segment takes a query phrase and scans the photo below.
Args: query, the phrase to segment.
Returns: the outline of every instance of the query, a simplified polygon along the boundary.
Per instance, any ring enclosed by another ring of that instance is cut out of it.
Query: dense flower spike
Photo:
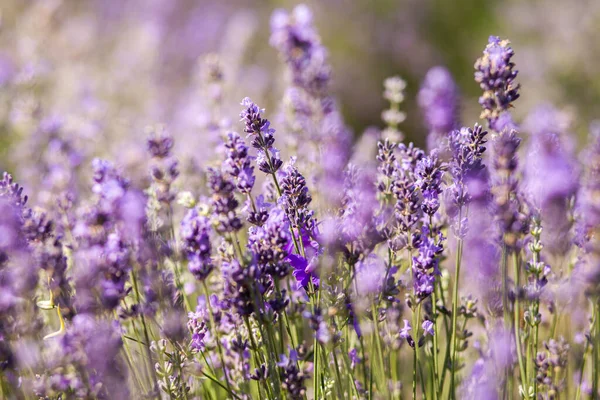
[[[501,399],[583,399],[600,393],[600,129],[592,124],[589,143],[577,161],[575,139],[569,136],[571,116],[547,106],[534,109],[524,121],[510,110],[520,93],[509,41],[491,37],[474,75],[483,91],[480,102],[490,135],[479,125],[460,128],[458,88],[447,69],[435,67],[426,72],[417,100],[428,131],[428,151],[400,140],[406,82],[397,76],[384,81],[383,129],[371,127],[359,139],[350,132],[332,92],[337,87],[353,124],[374,118],[365,79],[334,86],[327,52],[317,32],[317,19],[305,5],[272,14],[271,43],[285,64],[284,80],[263,71],[265,52],[247,44],[260,13],[239,13],[224,27],[220,54],[201,55],[195,67],[180,60],[198,57],[212,24],[193,24],[194,43],[179,42],[181,29],[168,29],[180,14],[177,8],[145,7],[143,27],[124,9],[104,10],[101,18],[90,18],[87,6],[67,10],[61,2],[35,2],[7,12],[21,23],[4,25],[20,51],[7,47],[0,56],[0,115],[2,163],[11,166],[19,185],[7,173],[0,178],[0,398],[12,399],[318,399]],[[240,134],[235,133],[235,99],[249,93],[278,105],[270,117],[249,97],[242,100]],[[64,43],[74,31],[79,35],[65,62],[53,43]],[[103,39],[92,52],[85,50],[98,29],[88,29],[89,21],[101,21]],[[420,45],[410,51],[420,72],[432,49]],[[170,131],[156,124],[140,137],[138,128],[156,119],[168,119]],[[366,106],[359,110],[345,98],[349,90],[361,94]],[[121,44],[112,33],[126,28],[131,42]],[[73,79],[73,68],[87,77],[82,87]],[[414,68],[403,69],[412,87]],[[203,7],[201,15],[222,21]],[[349,35],[352,54],[359,39]],[[102,59],[103,71],[88,68]],[[48,33],[60,26],[60,40]],[[106,46],[116,49],[105,57]]]
[[[283,163],[279,156],[279,151],[273,147],[275,140],[274,136],[275,130],[271,128],[269,120],[262,118],[261,114],[265,110],[260,108],[248,98],[244,98],[241,104],[246,108],[240,114],[241,119],[245,124],[245,131],[252,139],[252,146],[258,150],[258,154],[256,160],[257,164],[262,172],[269,174],[274,174],[279,170]]]
[[[492,142],[492,192],[494,196],[496,213],[500,226],[500,231],[502,235],[502,241],[510,251],[518,248],[520,240],[528,228],[527,216],[524,207],[524,200],[520,190],[517,174],[518,163],[517,154],[521,141],[514,130],[503,130]]]
[[[514,52],[508,40],[502,40],[495,36],[490,36],[489,40],[482,57],[477,60],[475,64],[475,80],[484,91],[483,95],[479,98],[479,102],[484,109],[481,114],[481,118],[487,119],[492,129],[500,131],[501,127],[497,126],[500,115],[512,106],[512,102],[518,99],[520,85],[515,82],[518,72],[514,68],[514,64],[511,60],[514,54]]]
[[[476,186],[469,188],[469,181],[478,175],[486,172],[482,159],[483,154],[486,149],[485,145],[487,132],[479,125],[475,124],[473,129],[464,127],[451,133],[450,146],[452,157],[449,167],[450,172],[453,178],[452,184],[448,188],[452,203],[448,205],[447,211],[451,216],[455,216],[458,211],[470,202],[473,195],[477,195],[478,187]]]
[[[211,255],[210,228],[210,222],[208,217],[199,214],[198,209],[194,208],[188,211],[181,224],[180,230],[181,236],[188,260],[188,268],[197,280],[205,280],[214,268]]]
[[[251,164],[252,158],[248,153],[248,148],[241,137],[236,132],[229,132],[227,135],[227,139],[224,144],[227,157],[224,163],[225,170],[235,179],[238,190],[245,194],[250,194],[255,182],[254,168]]]
[[[219,170],[213,168],[209,168],[208,173],[208,181],[209,189],[212,195],[211,204],[212,208],[216,214],[214,220],[217,231],[232,233],[238,231],[242,226],[240,219],[236,214],[236,210],[239,204],[233,193],[234,191],[234,183],[230,180]]]

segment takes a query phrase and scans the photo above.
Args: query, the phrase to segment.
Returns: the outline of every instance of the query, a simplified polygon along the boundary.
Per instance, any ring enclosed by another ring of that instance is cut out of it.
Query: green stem
[[[520,312],[519,297],[518,293],[515,297],[514,312],[514,329],[515,343],[519,365],[520,373],[520,380],[522,385],[525,390],[526,388],[525,381],[527,377],[521,348],[520,327]],[[518,255],[515,250],[513,253],[513,258],[515,281],[516,288],[517,292],[518,292],[520,285],[520,275]]]
[[[452,308],[451,349],[451,397],[455,399],[456,381],[455,375],[457,360],[456,354],[457,352],[457,328],[459,283],[460,271],[463,247],[463,240],[459,237],[457,246],[456,263],[455,280],[453,288]]]
[[[384,366],[383,353],[379,329],[377,310],[375,304],[373,303],[371,308],[372,312],[373,323],[375,328],[374,334],[374,338],[376,346],[380,366],[382,369],[378,375],[380,381],[379,384],[380,388],[379,390],[383,393],[387,393],[387,386],[385,383],[387,380],[386,372]]]
[[[313,341],[313,361],[314,365],[313,378],[313,391],[315,400],[319,398],[318,396],[319,392],[319,365],[319,357],[318,352],[319,348],[317,339],[315,334]]]
[[[214,321],[213,311],[212,306],[210,300],[210,294],[205,280],[203,280],[202,285],[204,289],[206,297],[206,303],[208,307],[211,326],[214,331],[215,337],[220,358],[223,370],[223,374],[225,378],[226,384],[228,391],[232,393],[231,387],[225,364],[225,360],[222,347],[220,341],[218,330]]]
[[[150,349],[150,344],[151,344],[149,332],[146,322],[145,317],[143,312],[141,312],[140,316],[142,324],[144,336],[146,343],[145,347],[149,363],[148,367],[150,372],[150,376],[152,377],[154,385],[154,390],[157,390],[158,386],[158,382],[154,368],[153,364],[153,360],[152,353]],[[137,302],[141,305],[141,297],[140,295],[138,281],[135,269],[133,269],[131,273],[134,286],[134,291],[136,298]]]
[[[585,368],[588,350],[589,350],[589,341],[586,341],[586,344],[584,350],[581,368],[580,370],[579,381],[577,388],[576,396],[576,400],[580,399],[581,392],[581,388],[583,381],[583,377],[585,372]]]

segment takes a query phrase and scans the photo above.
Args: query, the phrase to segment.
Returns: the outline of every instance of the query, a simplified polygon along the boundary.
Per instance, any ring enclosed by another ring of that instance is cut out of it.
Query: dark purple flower
[[[199,215],[196,207],[188,211],[181,223],[180,234],[183,241],[183,247],[188,259],[188,267],[190,271],[198,280],[202,280],[206,279],[214,267],[211,255],[210,228],[210,221],[207,216]]]
[[[422,300],[430,296],[433,291],[434,287],[435,276],[440,274],[438,269],[439,257],[443,250],[442,244],[445,239],[441,233],[436,239],[430,238],[429,231],[424,227],[420,239],[420,244],[418,249],[419,253],[412,259],[413,282],[414,292],[418,299]]]
[[[437,157],[434,155],[425,157],[418,161],[415,169],[416,185],[421,189],[423,200],[421,206],[423,212],[432,217],[438,210],[440,205],[439,196],[442,192],[442,181],[445,169],[445,166],[440,163]]]
[[[210,203],[215,214],[214,219],[217,231],[221,233],[230,233],[239,231],[242,227],[242,223],[236,212],[239,203],[234,194],[234,183],[218,169],[214,168],[208,168],[208,185],[212,195]]]
[[[227,139],[224,144],[227,158],[224,163],[225,171],[231,175],[236,181],[237,188],[244,194],[250,193],[255,183],[254,168],[251,164],[253,158],[249,156],[248,149],[243,140],[236,132],[229,132],[227,135]]]
[[[175,198],[175,194],[172,188],[175,179],[179,176],[178,161],[171,155],[171,151],[174,144],[173,138],[161,125],[151,129],[147,143],[148,150],[152,158],[150,165],[150,172],[153,182],[151,189],[151,194],[161,203],[168,207]]]
[[[288,221],[284,211],[278,208],[271,209],[269,217],[263,226],[253,226],[249,228],[248,248],[253,254],[258,265],[264,273],[281,278],[286,276],[289,271],[289,263],[288,258],[291,253],[292,239],[290,233]]]
[[[280,362],[276,363],[279,368],[280,378],[282,382],[282,386],[286,391],[290,399],[296,400],[300,400],[305,398],[306,389],[304,385],[304,381],[306,378],[306,374],[298,366],[298,356],[296,350],[289,350],[289,357],[284,354],[280,354]]]

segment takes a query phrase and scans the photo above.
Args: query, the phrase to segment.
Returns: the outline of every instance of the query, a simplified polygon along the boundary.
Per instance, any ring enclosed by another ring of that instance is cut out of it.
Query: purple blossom
[[[484,93],[479,99],[479,103],[484,109],[481,114],[481,118],[487,118],[491,128],[499,132],[499,128],[495,125],[500,115],[510,108],[512,104],[519,96],[519,91],[520,85],[514,82],[519,71],[514,70],[514,64],[511,60],[514,54],[514,52],[508,40],[501,40],[495,36],[490,36],[489,40],[482,57],[477,60],[475,64],[475,80],[480,86]]]
[[[414,347],[414,340],[411,335],[410,332],[412,329],[412,327],[408,320],[404,319],[404,327],[400,329],[399,336],[402,339],[408,340],[407,341],[411,347]]]
[[[199,214],[196,208],[189,210],[181,223],[180,231],[183,242],[183,247],[188,259],[188,268],[198,281],[206,279],[214,267],[211,255],[210,228],[210,222],[208,217]]]
[[[276,10],[271,17],[271,35],[270,42],[272,46],[276,48],[290,69],[293,83],[299,86],[310,93],[318,95],[326,91],[330,76],[330,68],[327,61],[328,55],[326,49],[320,44],[320,38],[313,25],[312,11],[305,5],[297,5],[290,15],[285,10]]]
[[[459,110],[459,103],[458,89],[449,71],[443,67],[438,66],[432,68],[427,72],[418,95],[418,103],[424,116],[429,132],[427,142],[429,150],[438,149],[443,149],[449,133],[453,130],[458,128]]]
[[[547,107],[542,107],[531,114],[524,125],[524,129],[531,130],[532,134],[528,144],[526,161],[524,165],[523,180],[523,189],[532,205],[540,210],[544,228],[542,236],[542,241],[548,250],[554,255],[564,254],[569,246],[570,228],[572,224],[571,211],[571,202],[578,190],[579,176],[579,169],[572,153],[566,132],[560,131],[561,125],[557,124],[552,126],[544,125],[544,120],[551,119],[556,120],[560,118],[557,111]]]
[[[289,273],[289,263],[288,258],[291,253],[292,240],[289,229],[289,223],[284,211],[278,208],[272,208],[267,220],[263,226],[253,226],[249,228],[248,248],[254,256],[256,262],[263,272],[274,277],[284,278]],[[298,269],[302,266],[298,264]]]
[[[234,183],[218,169],[212,168],[208,168],[208,185],[212,195],[211,200],[211,204],[212,208],[216,214],[213,219],[217,231],[221,233],[231,233],[239,231],[242,227],[242,223],[236,212],[239,203],[234,194]]]
[[[246,194],[250,193],[255,183],[254,168],[251,164],[252,158],[248,153],[248,148],[241,137],[236,132],[229,132],[227,135],[227,139],[224,144],[227,157],[224,163],[225,171],[231,175],[236,181],[237,188],[243,193]]]
[[[433,322],[429,320],[425,320],[424,322],[423,320],[422,326],[424,333],[424,334],[432,336],[434,335],[434,324]]]
[[[492,157],[491,180],[495,212],[500,227],[501,240],[509,250],[514,250],[520,245],[519,241],[528,229],[527,217],[524,212],[523,197],[520,191],[519,182],[517,178],[518,158],[517,154],[521,141],[516,131],[504,129],[492,141]]]
[[[441,233],[436,239],[429,238],[429,231],[424,227],[420,238],[419,253],[412,260],[413,282],[414,292],[418,299],[422,300],[430,296],[434,289],[435,276],[440,274],[438,268],[439,260],[439,256],[443,250],[442,244],[445,239]]]

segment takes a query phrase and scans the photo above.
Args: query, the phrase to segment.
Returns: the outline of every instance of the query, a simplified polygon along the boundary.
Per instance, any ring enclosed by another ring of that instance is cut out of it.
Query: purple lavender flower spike
[[[439,209],[440,203],[439,197],[442,192],[442,181],[445,169],[445,166],[440,163],[437,157],[434,155],[429,157],[425,157],[418,161],[415,169],[416,181],[416,185],[420,187],[422,193],[423,199],[421,207],[424,213],[432,217],[437,211]]]
[[[227,157],[224,163],[225,171],[231,175],[235,179],[238,190],[244,194],[250,194],[255,182],[254,167],[250,164],[253,159],[250,155],[249,157],[248,149],[243,140],[236,132],[229,132],[227,135],[227,139],[224,144]]]
[[[280,377],[282,381],[282,386],[286,391],[290,399],[299,400],[305,398],[306,388],[304,385],[304,381],[307,377],[304,371],[301,370],[298,366],[298,355],[296,350],[291,349],[289,352],[289,357],[284,354],[280,354],[280,362],[276,363],[280,370]]]
[[[452,204],[447,205],[447,211],[451,217],[455,217],[458,209],[469,203],[471,199],[471,195],[469,192],[467,182],[473,177],[487,172],[482,162],[482,155],[486,149],[485,145],[487,132],[483,130],[481,126],[475,124],[473,129],[465,128],[451,132],[450,145],[452,153],[452,158],[449,164],[449,169],[453,179],[452,183],[447,189],[452,201]]]
[[[418,95],[418,103],[424,116],[426,124],[429,130],[429,134],[427,140],[427,146],[430,151],[434,149],[443,149],[447,146],[446,142],[450,132],[458,128],[459,118],[459,100],[458,89],[449,71],[445,67],[438,66],[432,68],[427,72]]]
[[[523,189],[534,207],[540,210],[543,226],[542,241],[546,249],[553,255],[558,256],[565,253],[570,243],[570,228],[572,224],[571,212],[571,202],[578,189],[579,169],[573,154],[570,143],[565,131],[565,124],[548,125],[547,121],[560,121],[560,113],[548,106],[543,106],[532,112],[524,124],[524,130],[532,132],[527,149],[527,157],[524,164],[523,181]]]
[[[443,250],[442,244],[445,239],[441,233],[436,240],[430,238],[428,229],[424,228],[421,237],[421,242],[419,248],[419,254],[413,258],[412,263],[413,279],[414,293],[418,300],[420,301],[430,296],[433,291],[434,287],[435,276],[440,274],[438,267],[439,261],[439,256]]]
[[[209,189],[212,195],[211,200],[211,206],[215,213],[213,220],[216,226],[216,230],[221,233],[233,233],[239,231],[242,227],[242,223],[236,212],[239,203],[234,194],[235,185],[230,179],[219,170],[214,168],[208,168],[208,183]]]
[[[271,17],[271,35],[270,42],[280,53],[284,60],[289,66],[294,84],[299,86],[311,94],[318,96],[326,92],[331,72],[327,61],[328,55],[326,49],[321,45],[319,36],[313,25],[312,14],[309,8],[305,5],[297,5],[290,15],[285,10],[276,10]]]
[[[520,246],[520,241],[528,228],[528,219],[523,205],[524,200],[520,191],[519,182],[517,178],[518,158],[517,154],[521,141],[516,131],[504,129],[493,139],[492,146],[491,190],[494,197],[494,207],[500,230],[501,240],[510,252]]]
[[[490,36],[489,40],[482,57],[477,60],[475,64],[475,80],[480,86],[484,93],[478,100],[483,109],[480,117],[487,119],[492,130],[500,131],[501,126],[496,126],[499,117],[511,107],[513,102],[519,97],[519,91],[520,85],[514,82],[519,71],[514,70],[515,65],[511,60],[514,55],[514,52],[508,40],[501,40],[495,36]]]
[[[199,215],[197,210],[194,208],[188,211],[181,224],[180,230],[184,248],[188,259],[188,267],[190,271],[198,280],[205,280],[212,271],[214,267],[211,255],[210,228],[210,222],[207,216]]]
[[[274,277],[283,278],[289,273],[289,264],[287,260],[291,252],[291,246],[292,240],[289,229],[289,224],[286,216],[283,210],[275,208],[272,209],[269,217],[263,226],[256,226],[250,227],[249,232],[248,247],[255,257],[256,262],[263,272]]]

